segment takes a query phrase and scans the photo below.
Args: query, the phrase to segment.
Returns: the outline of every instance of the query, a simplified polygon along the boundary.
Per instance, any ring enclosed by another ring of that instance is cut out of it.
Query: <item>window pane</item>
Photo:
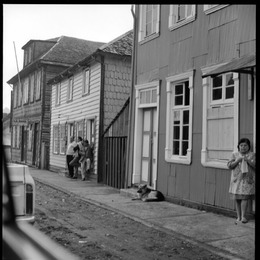
[[[182,155],[185,156],[187,155],[188,143],[188,141],[183,141],[182,144]]]
[[[175,105],[182,105],[183,103],[183,96],[176,96],[175,99]]]
[[[146,36],[150,35],[152,30],[151,31],[152,24],[150,23],[148,24],[146,24]]]
[[[174,126],[173,137],[174,140],[177,140],[175,139],[179,140],[180,136],[180,126]]]
[[[180,85],[176,85],[175,88],[175,95],[183,94],[183,85],[182,84]]]
[[[222,99],[222,89],[220,88],[218,89],[213,89],[213,100],[217,100]]]
[[[172,150],[174,155],[179,155],[179,141],[173,141],[173,149]]]
[[[187,6],[186,4],[187,13],[187,17],[191,16],[192,5],[188,4]]]
[[[185,105],[189,106],[187,105],[189,105],[190,97],[190,92],[189,85],[188,81],[186,82],[185,83]]]
[[[180,122],[180,111],[174,111],[174,124],[179,124]]]
[[[183,124],[189,124],[189,110],[185,110],[187,111],[183,111]]]
[[[183,126],[183,140],[188,140],[188,138],[189,126]]]
[[[230,87],[226,88],[226,99],[230,99],[234,97],[234,87]]]
[[[213,80],[213,88],[216,88],[222,86],[222,76],[216,76],[218,77],[214,77]]]
[[[233,73],[229,74],[227,74],[226,77],[226,85],[234,85]]]

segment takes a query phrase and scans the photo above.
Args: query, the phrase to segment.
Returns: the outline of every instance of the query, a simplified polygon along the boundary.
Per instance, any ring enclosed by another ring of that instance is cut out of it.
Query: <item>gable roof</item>
[[[90,55],[92,53],[98,48],[104,44],[105,43],[85,40],[72,37],[65,36],[61,36],[53,47],[40,58],[41,60],[62,63],[73,64],[77,62],[81,59],[82,59],[82,56]]]
[[[85,58],[81,60],[65,70],[61,73],[55,77],[48,81],[48,84],[52,84],[53,82],[58,81],[64,76],[69,75],[74,71],[75,71],[81,66],[87,65],[89,61],[95,56],[96,56],[101,53],[106,54],[111,54],[123,56],[130,56],[130,58],[132,54],[133,42],[133,30],[131,30],[116,38],[108,43],[101,46],[95,51],[94,52],[89,54],[90,55],[85,55]]]
[[[65,36],[61,36],[53,39],[46,40],[46,42],[56,42],[50,49],[38,58],[35,61],[24,68],[19,72],[21,78],[27,75],[26,74],[31,72],[36,66],[36,64],[42,63],[46,64],[50,63],[67,67],[72,65],[79,61],[83,57],[92,53],[105,43],[101,42],[97,42],[80,39],[72,37]],[[18,74],[17,74],[6,83],[13,84],[18,81]],[[31,42],[36,40],[31,40],[23,46],[23,48]]]
[[[133,30],[131,30],[113,40],[106,44],[105,44],[98,49],[105,53],[109,53],[121,55],[132,55],[133,43]]]

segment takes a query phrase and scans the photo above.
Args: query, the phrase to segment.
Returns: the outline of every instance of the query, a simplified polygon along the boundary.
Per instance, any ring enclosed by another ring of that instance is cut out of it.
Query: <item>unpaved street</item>
[[[83,260],[88,259],[130,259],[137,260],[156,259],[160,260],[167,259],[193,259],[191,260],[200,259],[224,259],[204,249],[177,238],[175,234],[168,234],[153,228],[151,228],[115,212],[97,206],[84,201],[76,197],[51,188],[36,181],[36,222],[34,226],[65,247]]]

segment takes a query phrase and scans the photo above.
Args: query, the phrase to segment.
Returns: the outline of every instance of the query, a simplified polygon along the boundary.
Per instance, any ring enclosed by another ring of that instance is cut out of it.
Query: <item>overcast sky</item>
[[[45,40],[64,35],[92,41],[108,42],[112,40],[133,28],[133,18],[131,12],[131,5],[52,5],[32,5],[4,4],[3,7],[3,108],[10,108],[10,94],[11,88],[6,82],[17,74],[17,70],[14,47],[15,42],[19,70],[22,70],[23,62],[23,50],[21,49],[29,40],[34,39]]]

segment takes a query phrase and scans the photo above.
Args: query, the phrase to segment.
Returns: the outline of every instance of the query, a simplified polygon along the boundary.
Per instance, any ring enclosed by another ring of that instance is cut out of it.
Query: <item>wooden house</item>
[[[87,138],[94,147],[94,151],[93,174],[98,174],[98,182],[104,182],[101,162],[104,155],[102,137],[103,139],[103,133],[123,107],[130,94],[131,70],[131,57],[132,49],[133,31],[131,30],[102,46],[89,55],[85,55],[83,59],[52,79],[48,83],[52,89],[51,106],[51,132],[50,136],[51,140],[50,151],[50,170],[55,171],[66,171],[66,149],[70,136]]]
[[[23,69],[7,82],[13,85],[11,108],[12,113],[11,120],[11,157],[12,161],[26,164],[48,169],[49,165],[50,126],[51,88],[46,84],[49,80],[80,60],[82,56],[90,54],[105,43],[88,41],[71,37],[63,36],[57,38],[46,40],[31,40],[22,47],[24,51],[24,56]]]
[[[134,76],[133,87],[131,91],[131,116],[130,120],[128,165],[126,176],[129,187],[135,184],[146,183],[163,192],[167,199],[181,203],[202,208],[215,208],[229,212],[234,212],[234,204],[229,195],[230,171],[227,167],[227,163],[233,151],[237,150],[238,140],[243,137],[250,138],[252,145],[252,150],[255,151],[256,127],[255,115],[256,111],[255,85],[256,5],[135,5],[134,46],[133,54],[134,64]]]

